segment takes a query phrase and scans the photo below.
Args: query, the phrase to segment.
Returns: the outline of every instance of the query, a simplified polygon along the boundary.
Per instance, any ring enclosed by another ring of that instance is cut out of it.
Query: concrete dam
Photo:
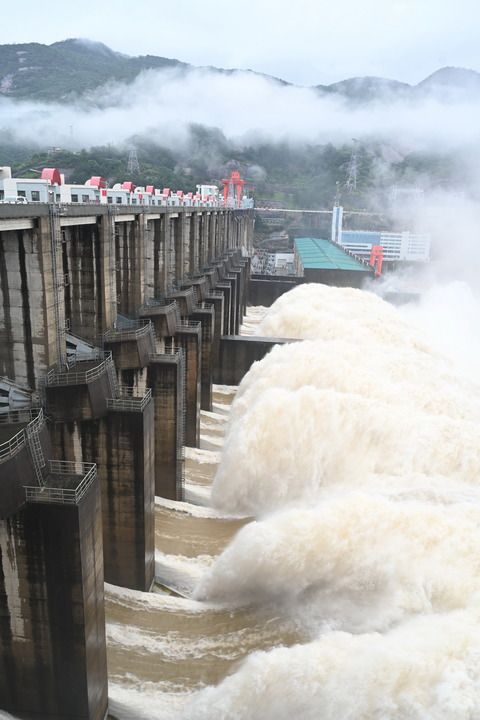
[[[0,525],[0,714],[25,720],[63,718],[126,720],[326,720],[344,719],[470,720],[480,715],[478,507],[480,391],[476,378],[461,373],[414,322],[425,311],[403,296],[387,301],[323,267],[311,278],[251,277],[248,268],[253,219],[249,211],[169,209],[110,212],[102,208],[68,208],[65,213],[27,207],[2,209],[0,279],[4,302],[0,429],[1,514]],[[368,268],[356,280],[373,288]]]
[[[218,361],[221,336],[237,334],[246,308],[253,229],[253,211],[209,208],[122,208],[94,206],[5,205],[0,208],[0,285],[2,297],[0,364],[0,587],[0,708],[22,718],[77,718],[97,720],[107,717],[108,697],[104,594],[104,583],[140,591],[150,591],[154,580],[155,495],[178,502],[184,495],[184,446],[199,447],[201,411],[212,411],[212,382]]]

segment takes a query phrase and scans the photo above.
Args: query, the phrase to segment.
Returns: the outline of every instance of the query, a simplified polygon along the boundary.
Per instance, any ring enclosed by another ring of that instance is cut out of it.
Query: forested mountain
[[[344,205],[360,208],[381,202],[381,195],[394,185],[465,188],[469,181],[464,162],[469,154],[425,151],[374,139],[360,140],[356,151],[357,190],[348,194],[344,190],[353,148],[352,143],[332,144],[306,140],[293,143],[264,138],[233,142],[219,128],[190,125],[188,142],[177,144],[157,142],[155,132],[144,135],[136,134],[132,124],[132,136],[125,142],[79,150],[48,147],[40,135],[22,143],[16,138],[14,125],[0,126],[0,165],[11,165],[17,175],[36,176],[43,166],[59,166],[70,182],[83,182],[92,175],[103,175],[112,183],[126,179],[129,148],[136,147],[141,169],[138,177],[131,178],[135,183],[191,190],[200,182],[219,182],[230,169],[238,169],[255,184],[257,202],[307,208],[329,207],[339,196]],[[103,44],[84,40],[70,39],[47,46],[36,43],[17,45],[0,45],[0,100],[13,107],[23,100],[39,103],[39,109],[52,108],[52,102],[91,107],[103,94],[97,88],[116,82],[121,91],[108,96],[110,103],[122,102],[123,82],[126,88],[143,70],[176,69],[182,77],[195,68],[178,60],[154,56],[128,57],[112,50]],[[384,78],[358,77],[311,89],[320,96],[340,97],[355,106],[372,104],[380,99],[392,101],[432,96],[439,98],[476,98],[480,93],[480,74],[474,71],[455,68],[442,68],[415,86]],[[210,68],[211,72],[229,75],[239,71]],[[278,85],[289,86],[283,80],[271,78]]]
[[[102,43],[81,39],[68,39],[48,45],[33,43],[0,45],[0,95],[21,99],[49,101],[68,101],[113,81],[132,82],[143,70],[171,68],[184,71],[194,67],[180,60],[150,55],[131,57],[114,51]],[[403,99],[429,93],[440,94],[454,90],[460,93],[480,93],[480,74],[472,70],[446,67],[439,70],[415,86],[394,80],[376,77],[357,77],[326,85],[318,85],[313,89],[322,94],[338,94],[356,102],[367,102],[387,96]],[[208,68],[213,72],[227,74],[238,71],[233,69]],[[283,79],[271,78],[275,82],[288,85]]]

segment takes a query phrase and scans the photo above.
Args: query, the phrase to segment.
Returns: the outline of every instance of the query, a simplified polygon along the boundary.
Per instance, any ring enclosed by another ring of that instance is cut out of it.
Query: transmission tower
[[[345,183],[345,187],[346,191],[350,193],[356,191],[357,187],[358,166],[357,147],[358,140],[353,137],[353,146],[348,168],[347,179]]]
[[[132,147],[129,151],[128,161],[127,166],[127,170],[129,174],[140,174],[140,167],[138,159],[137,152],[136,148]]]

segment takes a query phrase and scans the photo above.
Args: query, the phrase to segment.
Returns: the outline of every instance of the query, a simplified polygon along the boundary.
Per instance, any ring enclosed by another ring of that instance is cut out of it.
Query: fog
[[[239,143],[288,140],[292,142],[350,142],[352,137],[383,139],[403,148],[430,150],[452,150],[476,141],[480,132],[480,97],[466,99],[464,95],[443,97],[433,94],[412,100],[401,100],[386,96],[383,100],[357,107],[340,96],[320,95],[313,89],[283,85],[266,77],[240,71],[224,74],[206,69],[195,69],[187,72],[167,70],[142,72],[131,85],[118,83],[101,88],[72,104],[23,102],[5,98],[0,99],[0,129],[11,131],[18,141],[54,145],[75,149],[110,143],[122,143],[133,135],[144,134],[159,144],[171,147],[184,142],[188,134],[188,126],[193,123],[220,128],[228,139]]]

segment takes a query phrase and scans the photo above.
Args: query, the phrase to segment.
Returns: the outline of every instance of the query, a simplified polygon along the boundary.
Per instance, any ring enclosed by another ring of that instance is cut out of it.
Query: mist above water
[[[195,720],[208,717],[244,719],[339,718],[409,720],[474,719],[480,712],[480,676],[478,610],[480,588],[479,533],[480,508],[478,430],[480,419],[480,387],[458,372],[457,365],[426,342],[421,331],[400,312],[377,297],[364,291],[304,285],[281,297],[267,313],[257,334],[310,339],[280,346],[252,368],[239,386],[212,495],[214,504],[224,511],[249,513],[258,519],[245,526],[198,582],[195,597],[215,602],[270,606],[294,619],[311,638],[311,643],[252,654],[231,677],[195,696],[186,716]]]

